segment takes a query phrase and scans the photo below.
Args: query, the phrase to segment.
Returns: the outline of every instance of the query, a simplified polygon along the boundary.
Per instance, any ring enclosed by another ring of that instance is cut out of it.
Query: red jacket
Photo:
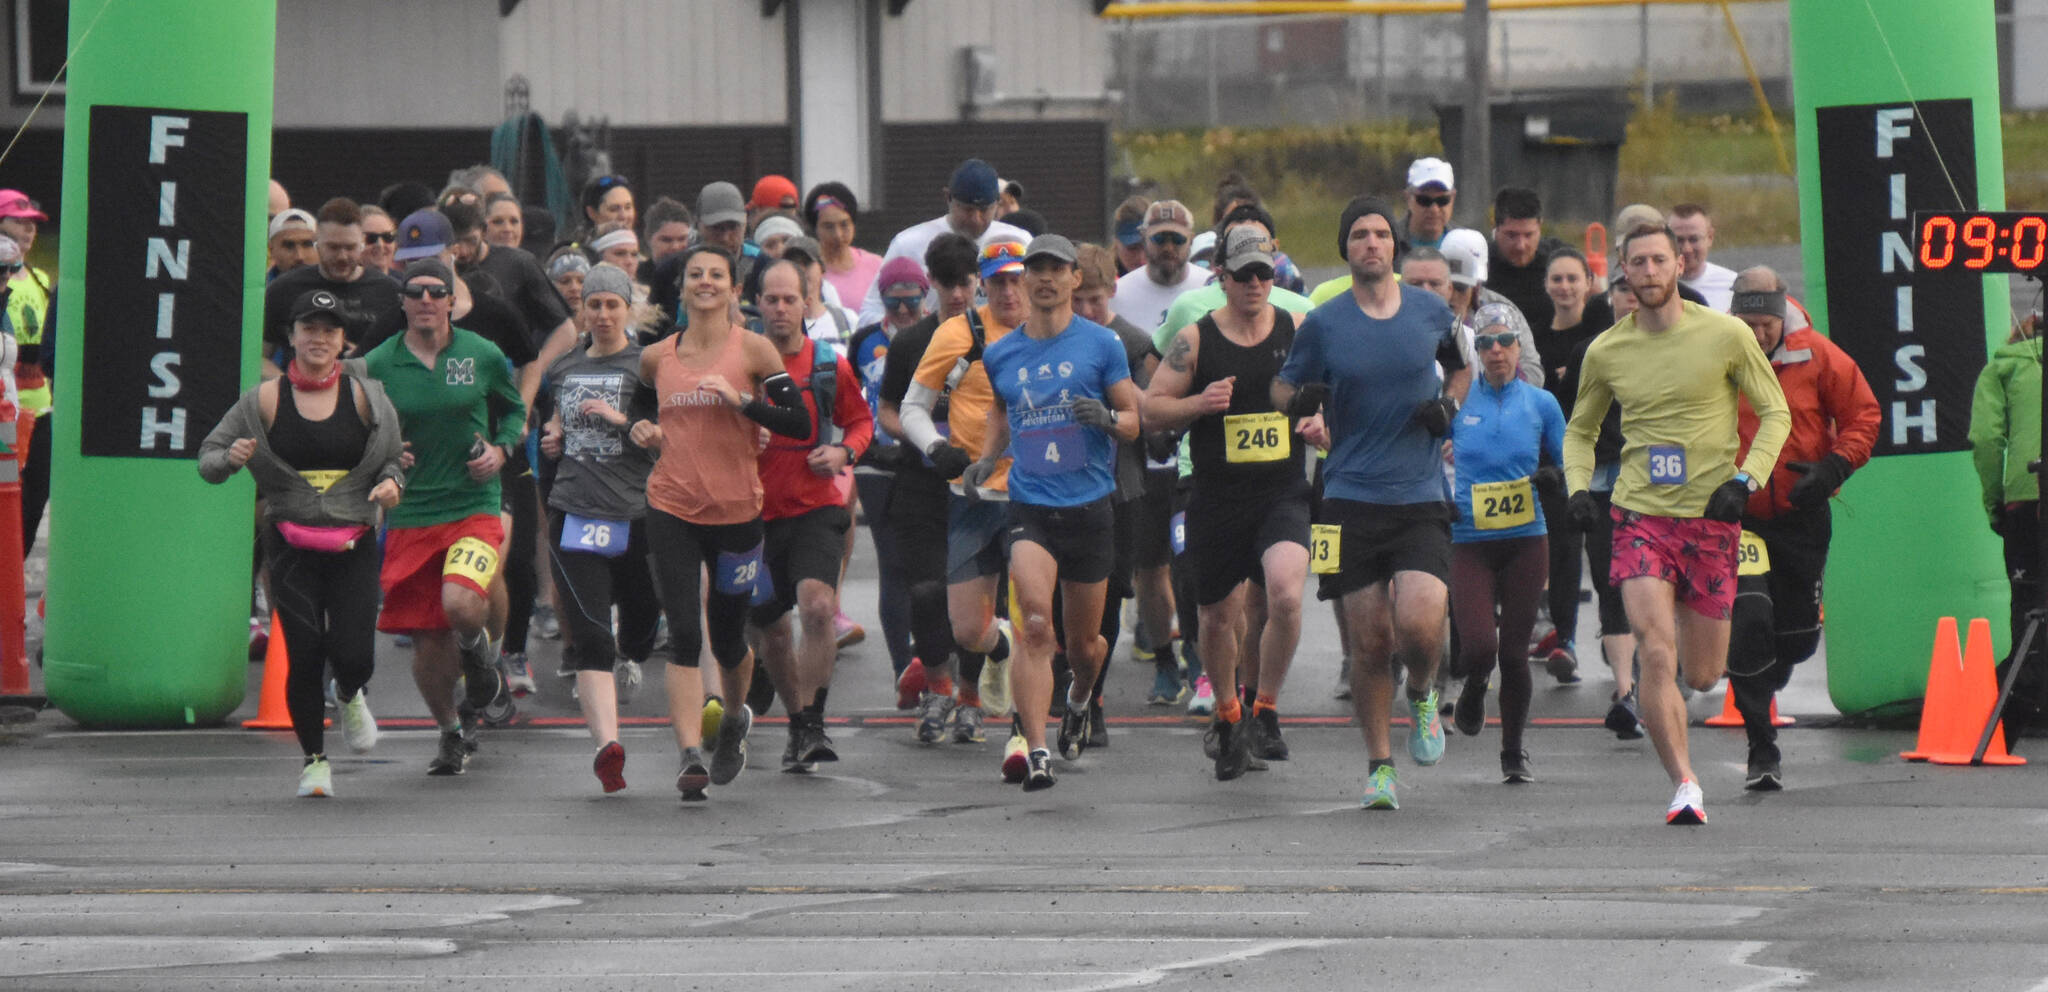
[[[764,491],[763,520],[787,519],[813,510],[847,503],[838,478],[817,476],[806,464],[816,439],[800,441],[772,433],[767,446],[758,457],[758,468]],[[835,351],[836,388],[830,421],[844,433],[837,441],[852,449],[843,476],[850,480],[852,467],[873,440],[873,420],[857,377],[849,363]],[[805,407],[816,424],[817,406],[809,384],[816,348],[816,343],[806,340],[797,353],[781,355],[788,375],[802,388]]]
[[[1856,469],[1868,462],[1880,427],[1881,409],[1859,367],[1840,348],[1808,326],[1786,332],[1777,350],[1769,356],[1791,411],[1791,431],[1767,484],[1749,498],[1744,515],[1757,519],[1771,519],[1791,511],[1790,492],[1802,476],[1788,464],[1814,462],[1833,451]],[[1746,399],[1741,400],[1738,419],[1741,456],[1745,457],[1759,421]],[[1793,317],[1787,324],[1804,323]]]

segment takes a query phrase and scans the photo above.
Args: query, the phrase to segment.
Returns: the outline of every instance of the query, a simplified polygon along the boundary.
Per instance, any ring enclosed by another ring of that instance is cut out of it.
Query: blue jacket
[[[1540,464],[1539,454],[1547,455],[1551,464],[1561,465],[1564,418],[1553,395],[1518,378],[1501,387],[1494,387],[1481,376],[1475,376],[1464,405],[1453,420],[1452,438],[1458,515],[1453,527],[1453,542],[1461,543],[1545,535],[1548,531],[1530,478]],[[1483,488],[1479,512],[1492,527],[1483,529],[1475,518],[1473,486]],[[1528,522],[1514,523],[1525,516]]]

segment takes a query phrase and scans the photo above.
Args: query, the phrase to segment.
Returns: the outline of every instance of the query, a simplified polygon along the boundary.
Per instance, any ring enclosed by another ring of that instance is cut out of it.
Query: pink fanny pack
[[[364,525],[340,526],[318,526],[304,525],[286,521],[277,523],[278,530],[288,544],[295,548],[318,552],[335,553],[351,550],[359,540],[369,532],[370,528]]]

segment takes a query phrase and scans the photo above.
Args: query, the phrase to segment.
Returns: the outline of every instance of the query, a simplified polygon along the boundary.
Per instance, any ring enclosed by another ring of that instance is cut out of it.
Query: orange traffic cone
[[[1703,721],[1704,725],[1715,727],[1742,727],[1744,722],[1735,702],[1735,693],[1731,682],[1724,696],[1724,705],[1720,713]],[[1782,727],[1794,724],[1796,719],[1779,715],[1775,698],[1770,703],[1769,715],[1773,726]]]
[[[1972,619],[1963,657],[1958,708],[1951,739],[1928,759],[1937,764],[1970,764],[1987,722],[1996,718],[1993,710],[1998,694],[1989,621],[1982,618]],[[1982,761],[1983,765],[2012,766],[2025,764],[2025,759],[2007,753],[2002,726],[1997,726]]]
[[[277,614],[273,611],[264,664],[264,673],[259,695],[259,712],[255,718],[243,721],[244,729],[289,730],[293,729],[286,698],[286,687],[289,665],[284,636]]]
[[[1913,749],[1900,753],[1900,757],[1909,761],[1925,761],[1952,739],[1951,728],[1961,693],[1962,660],[1955,617],[1943,617],[1938,621],[1916,745]]]

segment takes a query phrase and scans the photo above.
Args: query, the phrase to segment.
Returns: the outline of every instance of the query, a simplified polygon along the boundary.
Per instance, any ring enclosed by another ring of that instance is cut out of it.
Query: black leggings
[[[1611,513],[1611,491],[1593,491],[1593,496],[1599,509],[1599,519],[1593,528],[1585,532],[1584,547],[1590,575],[1598,602],[1602,637],[1632,634],[1619,589],[1610,579],[1614,523]]]
[[[946,567],[949,494],[945,482],[922,470],[908,469],[896,474],[885,514],[893,536],[903,584],[907,592],[910,628],[916,656],[935,666],[948,660],[956,649],[948,608]],[[876,510],[870,505],[871,520]]]
[[[751,588],[737,588],[727,581],[736,564],[729,556],[754,555],[755,572],[740,579],[757,579],[763,539],[762,524],[758,518],[741,524],[709,525],[687,522],[650,506],[646,519],[646,530],[660,602],[669,621],[672,644],[672,664],[688,668],[698,668],[705,630],[708,626],[712,655],[723,669],[737,669],[748,657],[745,629],[753,593]],[[703,577],[708,565],[715,578],[700,610]],[[733,591],[721,591],[722,584]]]
[[[54,409],[35,418],[30,440],[31,447],[29,457],[21,472],[22,502],[23,553],[25,557],[34,550],[37,534],[50,494],[51,436]]]
[[[549,515],[549,546],[553,572],[562,606],[562,619],[569,630],[563,653],[577,671],[611,671],[618,656],[640,663],[651,654],[656,638],[660,606],[650,572],[645,520],[631,521],[626,553],[610,558],[593,552],[564,550],[560,547],[566,514],[551,509]],[[612,606],[618,606],[617,638],[613,632]]]
[[[502,503],[511,516],[510,541],[502,568],[508,596],[509,607],[502,648],[505,652],[523,654],[527,648],[527,638],[538,586],[535,556],[539,515],[534,475],[526,466],[523,448],[501,475]]]
[[[858,471],[854,478],[863,514],[876,555],[878,572],[878,605],[885,644],[889,653],[893,670],[899,673],[907,666],[912,656],[912,627],[910,593],[898,541],[893,531],[894,521],[889,511],[897,475],[893,472]]]
[[[1561,493],[1552,496],[1539,490],[1538,497],[1548,525],[1548,588],[1547,601],[1550,617],[1561,645],[1570,645],[1575,639],[1578,626],[1579,596],[1581,581],[1581,556],[1586,544],[1586,535],[1571,521],[1566,497]]]
[[[1450,597],[1468,692],[1482,692],[1497,659],[1501,675],[1499,697],[1503,750],[1520,749],[1532,693],[1527,647],[1548,567],[1547,540],[1542,536],[1454,544],[1452,553]]]
[[[325,682],[331,666],[341,700],[350,699],[367,684],[373,672],[375,623],[378,611],[380,554],[373,534],[358,542],[352,550],[336,553],[308,551],[290,546],[271,524],[262,530],[269,561],[269,596],[283,629],[289,664],[285,695],[293,727],[304,754],[324,754]]]

